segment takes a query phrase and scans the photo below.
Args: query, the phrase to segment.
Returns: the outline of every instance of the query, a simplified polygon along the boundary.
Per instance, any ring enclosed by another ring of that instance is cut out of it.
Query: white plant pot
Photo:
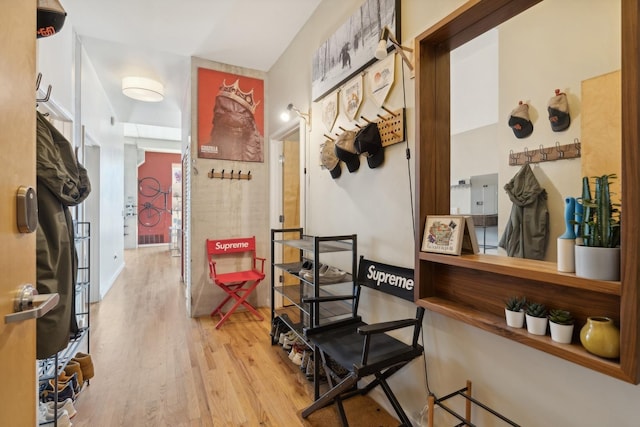
[[[517,311],[512,311],[505,308],[505,315],[507,326],[518,328],[523,328],[525,315],[524,310]]]
[[[546,335],[548,319],[547,317],[542,318],[538,317],[534,317],[526,314],[526,321],[527,331],[532,334],[537,335]]]
[[[575,260],[576,276],[597,280],[603,280],[616,281],[620,280],[620,248],[608,248],[581,246],[575,245]]]
[[[571,343],[572,339],[574,324],[566,325],[555,323],[550,320],[549,324],[551,335],[552,340],[559,343],[567,344]]]

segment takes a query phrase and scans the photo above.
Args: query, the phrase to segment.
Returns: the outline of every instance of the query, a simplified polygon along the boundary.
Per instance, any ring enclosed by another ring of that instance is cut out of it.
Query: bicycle
[[[158,180],[152,177],[146,177],[139,180],[139,195],[150,198],[152,199],[143,203],[138,215],[140,225],[147,227],[152,227],[158,224],[165,212],[172,212],[167,207],[167,197],[171,192],[171,186],[167,191],[163,191]],[[155,203],[156,200],[162,196],[163,205],[157,206]]]

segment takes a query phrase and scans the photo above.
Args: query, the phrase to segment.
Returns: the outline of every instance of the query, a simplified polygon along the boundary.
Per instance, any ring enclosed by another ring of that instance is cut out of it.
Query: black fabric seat
[[[301,412],[304,419],[315,411],[332,403],[337,405],[343,426],[349,426],[342,401],[357,394],[366,394],[379,384],[405,427],[412,425],[386,380],[405,365],[423,354],[423,348],[418,341],[425,309],[418,306],[415,318],[372,324],[364,323],[356,313],[361,286],[357,284],[355,292],[356,303],[352,317],[305,330],[306,337],[314,345],[315,361],[321,360],[327,375],[329,390],[320,396],[308,407]],[[414,328],[411,342],[407,344],[387,334],[387,332],[408,327]],[[305,302],[316,304],[331,301],[331,297],[306,298]],[[373,375],[373,381],[358,389],[359,380]],[[337,296],[336,299],[343,299],[345,296]]]

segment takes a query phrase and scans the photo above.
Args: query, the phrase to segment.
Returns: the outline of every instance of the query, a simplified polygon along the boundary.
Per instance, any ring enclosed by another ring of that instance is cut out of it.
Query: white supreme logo
[[[411,291],[414,287],[414,283],[413,279],[408,278],[385,272],[376,270],[374,265],[369,265],[367,277],[368,279],[376,281],[378,287],[382,283],[397,287]]]
[[[230,249],[240,249],[249,248],[249,244],[248,242],[244,242],[226,243],[216,242],[215,247],[217,250],[221,250],[226,251]]]

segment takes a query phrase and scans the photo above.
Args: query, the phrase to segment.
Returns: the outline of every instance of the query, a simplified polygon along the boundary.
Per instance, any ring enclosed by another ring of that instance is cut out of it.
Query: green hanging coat
[[[77,272],[77,260],[74,242],[74,228],[69,206],[74,206],[86,199],[91,190],[86,169],[77,162],[71,144],[38,112],[37,119],[37,180],[38,226],[36,237],[37,290],[41,294],[58,292],[60,299],[58,305],[37,321],[37,359],[43,359],[49,357],[67,347],[71,335],[77,332],[75,317],[75,288]]]

